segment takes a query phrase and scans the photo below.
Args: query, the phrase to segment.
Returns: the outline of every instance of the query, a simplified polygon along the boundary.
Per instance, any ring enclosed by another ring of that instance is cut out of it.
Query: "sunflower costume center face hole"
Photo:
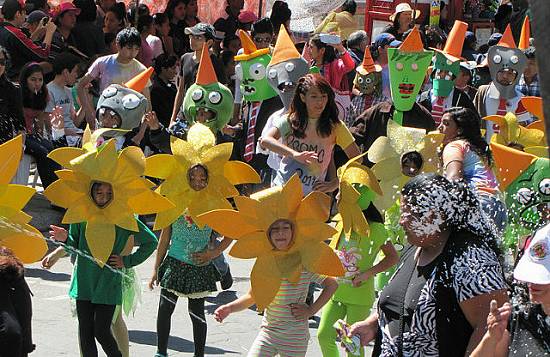
[[[101,208],[105,208],[109,203],[113,201],[114,194],[112,185],[106,182],[94,181],[91,185],[90,195],[92,200],[97,207]]]
[[[288,220],[284,219],[280,219],[273,222],[270,226],[268,230],[268,237],[271,244],[275,250],[284,251],[288,250],[292,245],[294,241],[294,226],[292,222]]]
[[[189,186],[196,191],[200,191],[206,188],[208,184],[208,171],[206,167],[200,164],[196,164],[189,169],[187,173]]]
[[[403,175],[410,177],[414,177],[418,175],[421,171],[423,164],[423,159],[420,153],[413,151],[403,154],[401,158],[401,170]]]

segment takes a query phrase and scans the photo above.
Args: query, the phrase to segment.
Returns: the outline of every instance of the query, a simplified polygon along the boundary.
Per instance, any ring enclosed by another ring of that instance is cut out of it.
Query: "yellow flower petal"
[[[157,178],[164,179],[168,178],[176,169],[176,160],[174,156],[166,154],[159,154],[151,156],[146,159],[146,166],[144,175]]]
[[[9,203],[9,206],[17,210],[22,210],[23,208],[32,197],[36,191],[33,188],[25,186],[11,184],[4,186],[0,186],[0,202],[4,202]]]
[[[401,170],[401,162],[400,157],[393,157],[388,159],[387,159],[377,163],[372,167],[372,170],[378,179],[382,181],[394,179],[396,177],[402,175]]]
[[[232,185],[237,185],[247,183],[260,183],[261,179],[257,172],[249,165],[243,162],[239,161],[228,161],[224,166],[224,175]]]
[[[259,202],[248,197],[244,196],[238,196],[234,198],[234,200],[237,208],[240,214],[252,220],[256,219],[257,215],[260,211]]]
[[[219,170],[223,175],[224,166],[228,161],[231,155],[233,143],[223,143],[207,149],[200,154],[201,162],[207,167],[209,175],[214,172]]]
[[[252,295],[259,311],[264,310],[273,300],[280,287],[281,282],[281,278],[278,270],[273,268],[276,264],[274,256],[266,256],[257,259],[251,273],[251,281]]]
[[[59,148],[52,151],[48,154],[48,157],[64,167],[71,167],[70,162],[74,159],[86,153],[86,150],[80,148],[68,147],[62,147],[64,148]]]
[[[192,143],[194,148],[196,152],[200,152],[214,146],[216,144],[216,140],[215,136],[210,129],[206,126],[200,123],[195,123],[189,130],[187,137],[187,142]],[[179,154],[177,153],[173,151],[174,154]]]
[[[145,166],[145,158],[142,150],[138,147],[133,146],[129,146],[123,150],[119,155],[115,168],[115,172],[111,178],[120,184],[125,184],[130,182],[134,180],[136,176],[140,176],[144,174]]]
[[[92,255],[96,260],[97,264],[102,267],[107,263],[108,259],[112,252],[115,241],[115,226],[112,224],[106,224],[102,222],[88,221],[86,225],[86,229],[85,233],[86,241]]]
[[[294,174],[287,183],[283,186],[279,200],[280,202],[278,209],[278,214],[280,218],[285,218],[290,217],[297,213],[297,210],[299,206],[303,196],[302,185],[299,176],[296,174]]]
[[[376,163],[391,157],[398,155],[395,150],[392,146],[389,138],[385,136],[381,136],[376,139],[371,146],[368,151],[368,160],[374,163]]]
[[[198,217],[200,221],[222,235],[226,236],[233,239],[237,239],[254,232],[258,232],[260,230],[253,223],[246,220],[244,218],[239,212],[229,209],[216,209],[200,215]]]
[[[322,243],[308,247],[300,250],[302,261],[307,270],[313,272],[324,275],[336,277],[344,275],[344,269],[339,258],[334,253],[332,249],[327,245]]]
[[[298,228],[297,229],[298,233],[297,236],[303,240],[304,244],[308,241],[323,241],[328,240],[332,237],[335,232],[334,228],[327,224],[324,224],[318,221],[312,220],[302,220],[297,223]]]
[[[17,171],[22,155],[23,139],[21,135],[20,135],[0,145],[0,156],[2,159],[0,163],[0,184],[4,185],[10,183],[13,177]]]
[[[325,221],[328,219],[330,212],[329,213],[330,205],[330,197],[322,192],[313,191],[304,198],[299,206],[296,216],[296,220],[302,220],[311,219],[321,221]]]
[[[232,256],[237,258],[246,259],[254,258],[268,254],[273,251],[273,246],[269,242],[269,238],[267,237],[265,232],[253,232],[241,237],[232,247],[229,253]]]
[[[163,211],[177,207],[171,202],[171,201],[157,193],[152,191],[145,190],[138,194],[128,197],[128,204],[136,214],[150,214]]]
[[[14,253],[23,263],[28,264],[39,261],[46,253],[48,248],[45,240],[41,233],[35,228],[27,224],[21,225],[15,225],[5,226],[0,223],[0,246],[5,246],[14,252]]]
[[[67,208],[75,202],[84,198],[89,194],[86,192],[78,191],[74,191],[69,185],[69,181],[63,180],[58,180],[49,185],[48,187],[44,192],[44,194],[52,203],[61,207]]]

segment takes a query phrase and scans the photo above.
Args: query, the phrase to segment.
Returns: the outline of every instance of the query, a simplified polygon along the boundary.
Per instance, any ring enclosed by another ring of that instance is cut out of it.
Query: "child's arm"
[[[192,258],[195,262],[195,263],[200,265],[205,264],[216,258],[224,252],[229,246],[233,240],[226,237],[222,237],[222,239],[218,245],[212,249],[207,249],[202,252],[193,253]]]
[[[63,246],[59,246],[53,251],[47,255],[42,259],[41,264],[43,268],[48,269],[52,267],[60,258],[66,256],[67,254]]]
[[[255,302],[253,298],[250,289],[246,294],[231,302],[223,305],[216,309],[214,313],[214,317],[218,322],[222,322],[226,318],[232,313],[241,311],[246,309],[253,305]]]
[[[384,258],[379,262],[373,266],[369,269],[359,274],[354,277],[352,283],[354,287],[358,287],[364,282],[382,272],[386,271],[398,262],[399,258],[398,254],[390,240],[380,247],[384,254]]]
[[[146,225],[139,220],[137,220],[139,232],[133,234],[135,240],[135,244],[140,246],[134,253],[129,255],[122,257],[124,267],[131,267],[136,266],[140,264],[146,260],[154,251],[157,246],[158,241],[155,235],[149,229]]]
[[[171,233],[171,225],[161,231],[160,237],[158,245],[153,274],[149,282],[148,287],[152,290],[155,285],[158,285],[158,270],[160,266],[166,255],[170,241]]]
[[[308,306],[307,304],[293,304],[291,307],[291,311],[293,315],[296,319],[306,319],[316,314],[329,300],[335,292],[338,286],[336,279],[332,277],[326,277],[321,284],[323,288],[321,293],[318,298],[314,301],[312,305]]]
[[[265,149],[269,150],[284,157],[288,156],[299,162],[303,164],[309,164],[318,158],[316,152],[312,151],[308,151],[298,152],[292,149],[286,145],[279,142],[281,134],[278,128],[274,127],[267,132],[266,136],[260,139],[260,146]]]

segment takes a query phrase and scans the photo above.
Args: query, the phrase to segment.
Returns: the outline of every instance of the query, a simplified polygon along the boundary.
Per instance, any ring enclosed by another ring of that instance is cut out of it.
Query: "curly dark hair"
[[[452,120],[456,123],[458,131],[457,136],[454,140],[458,140],[461,139],[467,141],[470,145],[471,149],[490,165],[492,164],[492,157],[489,146],[483,137],[482,137],[480,128],[481,118],[478,113],[468,108],[458,107],[453,107],[446,110],[443,115],[448,114],[450,115]]]
[[[327,137],[331,135],[332,131],[339,121],[338,116],[338,109],[335,100],[335,94],[327,80],[318,74],[308,74],[299,79],[293,99],[290,107],[289,118],[293,134],[296,138],[304,138],[308,123],[308,114],[306,105],[301,98],[301,94],[305,95],[311,88],[315,87],[328,96],[328,101],[318,121],[316,132],[322,137]]]
[[[11,283],[18,280],[23,276],[24,272],[24,268],[23,264],[13,253],[10,249],[2,246],[0,248],[0,281],[7,283]]]

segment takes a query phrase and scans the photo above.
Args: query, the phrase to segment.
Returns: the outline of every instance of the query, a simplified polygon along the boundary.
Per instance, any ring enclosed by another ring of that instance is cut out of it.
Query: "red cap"
[[[57,6],[53,7],[50,12],[51,16],[54,18],[56,18],[60,16],[64,13],[68,11],[74,11],[78,16],[81,12],[81,9],[76,7],[72,2],[64,2],[66,3],[62,3]]]

